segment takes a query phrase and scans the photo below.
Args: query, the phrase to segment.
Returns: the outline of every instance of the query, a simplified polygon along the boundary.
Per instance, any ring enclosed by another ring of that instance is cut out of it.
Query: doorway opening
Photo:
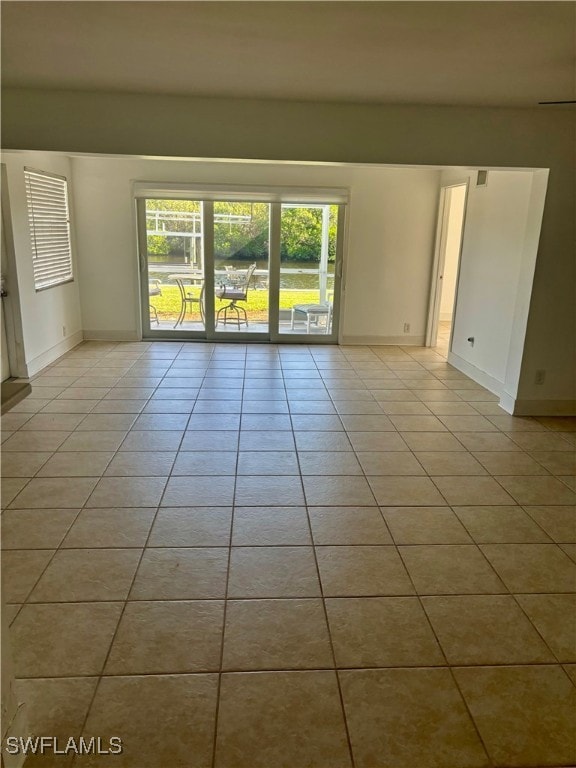
[[[467,183],[441,187],[435,255],[431,287],[430,308],[426,345],[438,348],[440,352],[447,353],[450,348],[457,297],[459,269],[464,226],[467,192],[468,187]]]

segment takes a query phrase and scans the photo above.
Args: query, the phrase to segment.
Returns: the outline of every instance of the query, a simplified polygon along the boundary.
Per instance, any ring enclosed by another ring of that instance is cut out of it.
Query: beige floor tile
[[[251,600],[229,601],[227,605],[223,660],[223,669],[239,671],[259,670],[306,669],[331,668],[334,664],[324,610],[321,599],[284,599],[280,600]]]
[[[468,452],[460,451],[451,452],[443,451],[430,451],[426,452],[417,452],[415,456],[430,476],[442,475],[486,475],[486,470]]]
[[[396,429],[401,432],[442,432],[447,430],[444,425],[435,415],[394,415],[389,418]]]
[[[370,476],[369,482],[377,502],[380,506],[391,506],[400,505],[404,506],[427,505],[444,505],[447,503],[430,478],[424,477],[381,476],[383,477]]]
[[[523,449],[507,436],[498,432],[470,432],[458,431],[455,436],[466,449],[475,452],[509,452],[522,450]]]
[[[272,476],[261,477],[243,476],[236,479],[234,498],[235,504],[239,506],[302,506],[304,502],[304,495],[302,489],[302,483],[300,477]]]
[[[149,546],[154,547],[224,547],[230,544],[232,512],[231,508],[221,507],[182,507],[180,508],[163,508],[159,509],[150,535]]]
[[[518,506],[454,506],[454,511],[477,543],[543,543],[551,541],[544,531]]]
[[[141,555],[141,549],[71,549],[58,551],[34,589],[29,599],[33,602],[56,602],[102,600],[112,601],[126,599]]]
[[[311,545],[310,531],[305,507],[274,507],[270,508],[262,507],[235,507],[232,533],[232,545],[237,546],[254,546],[267,545],[271,546],[286,545]]]
[[[59,450],[64,452],[69,451],[117,451],[125,437],[126,432],[102,431],[92,431],[90,432],[76,432],[70,435],[61,445]]]
[[[512,498],[492,477],[462,476],[435,476],[434,482],[449,505],[467,505],[471,504],[486,505],[505,505],[515,503]]]
[[[38,580],[54,554],[54,550],[5,550],[2,554],[1,562],[2,570],[2,590],[4,600],[8,603],[20,603],[25,601],[28,595]]]
[[[34,509],[30,510],[8,510],[3,513],[0,519],[2,548],[10,550],[15,549],[55,549],[59,546],[78,513],[78,510],[41,510]]]
[[[556,544],[481,544],[481,549],[510,591],[519,593],[568,592],[576,591],[576,566]]]
[[[462,415],[477,415],[478,411],[469,404],[461,401],[453,402],[443,400],[439,402],[428,401],[427,406],[431,412],[438,416],[438,417],[447,415],[451,416]],[[421,398],[426,402],[426,397]]]
[[[82,764],[89,768],[99,768],[113,764],[123,768],[201,768],[210,768],[212,761],[218,682],[217,674],[189,674],[183,675],[123,676],[105,677],[101,680],[85,726],[85,736],[99,734],[104,740],[121,733],[124,753],[113,757],[93,755],[83,757]]]
[[[78,427],[78,431],[121,431],[125,432],[129,430],[136,420],[136,414],[88,414]]]
[[[351,432],[348,436],[353,447],[356,452],[363,452],[378,451],[387,452],[398,451],[407,452],[409,449],[406,443],[398,433],[394,432]]]
[[[39,477],[100,477],[105,471],[114,454],[113,452],[66,452],[64,451],[55,453],[42,468],[37,475]]]
[[[499,594],[507,591],[477,547],[470,545],[435,545],[433,546],[400,546],[400,553],[418,594],[425,595],[448,594]]]
[[[367,481],[364,477],[348,476],[325,476],[321,477],[302,477],[306,498],[306,503],[310,506],[328,506],[339,505],[368,506],[377,504]]]
[[[33,477],[53,454],[50,452],[37,452],[33,451],[17,452],[3,451],[1,471],[2,478]]]
[[[523,664],[552,663],[556,660],[511,595],[453,595],[438,597],[423,597],[422,602],[449,663],[453,665]]]
[[[576,419],[572,416],[568,416],[566,417],[538,417],[537,421],[549,429],[556,431],[565,432],[563,431],[572,432],[576,431]]]
[[[286,672],[242,673],[224,674],[222,678],[215,763],[216,768],[323,768],[347,768],[351,765],[343,716],[335,671],[292,671]]]
[[[377,476],[425,475],[425,471],[411,452],[391,451],[370,451],[366,452],[359,452],[357,455],[363,470],[366,475]]]
[[[195,476],[193,477],[172,477],[168,479],[165,492],[162,498],[162,506],[173,507],[188,507],[192,504],[200,506],[230,506],[233,502],[234,489],[235,485],[234,477],[224,476],[220,477],[216,480],[211,476]]]
[[[576,686],[576,664],[566,664],[568,665],[563,665],[563,668],[569,677],[574,683]]]
[[[344,599],[326,599],[326,606],[337,666],[341,668],[364,667],[425,666],[437,666],[445,664],[445,660],[418,599],[410,597],[365,597]]]
[[[26,423],[21,426],[21,431],[72,431],[76,429],[85,418],[85,414],[61,414],[39,413],[26,420]]]
[[[455,437],[447,432],[442,433],[436,432],[418,431],[420,432],[402,432],[402,437],[412,451],[463,451],[464,447]]]
[[[17,699],[26,703],[27,724],[31,734],[38,735],[50,735],[58,739],[60,749],[64,749],[70,736],[78,740],[98,681],[97,677],[71,677],[63,678],[21,679],[16,682]],[[47,766],[49,761],[54,765],[70,765],[73,754],[52,759],[46,754],[27,755],[26,767]]]
[[[362,469],[354,453],[345,451],[325,453],[317,451],[298,452],[298,456],[300,467],[300,471],[303,476],[325,475],[342,475],[351,476],[363,474]]]
[[[224,611],[224,601],[201,600],[197,601],[179,601],[129,602],[122,616],[105,669],[107,675],[183,673],[219,670]]]
[[[97,478],[33,478],[11,503],[11,507],[16,509],[37,508],[77,508],[82,507],[90,495],[97,482]]]
[[[324,546],[315,548],[324,596],[377,596],[414,594],[414,590],[395,547],[389,546]]]
[[[481,415],[478,414],[474,415],[443,415],[439,416],[440,421],[452,432],[485,432],[496,431],[497,428],[491,420]]]
[[[576,709],[576,689],[560,666],[514,666],[510,667],[483,667],[455,669],[454,674],[490,756],[497,765],[533,766],[552,765],[573,765],[576,761],[576,742],[574,730],[574,713]]]
[[[546,475],[548,472],[526,453],[519,451],[485,451],[474,453],[475,458],[493,475]]]
[[[524,508],[530,516],[554,541],[564,543],[576,543],[576,514],[574,508],[569,506],[528,506]]]
[[[453,544],[472,543],[471,538],[450,508],[446,507],[383,507],[382,512],[396,544]]]
[[[317,597],[320,593],[320,589],[314,556],[312,547],[233,547],[231,554],[228,593],[229,598]]]
[[[93,602],[89,603],[70,603],[25,605],[11,627],[12,648],[17,677],[65,677],[100,674],[122,610],[122,603]]]
[[[108,466],[105,472],[106,476],[115,476],[119,477],[134,476],[147,477],[158,476],[167,477],[171,472],[174,461],[176,456],[175,452],[158,451],[154,452],[137,452],[123,451],[117,453]]]
[[[572,475],[576,474],[576,451],[571,453],[560,451],[532,451],[531,456],[540,464],[555,475]]]
[[[148,548],[145,552],[130,594],[130,600],[175,600],[220,599],[225,596],[228,559],[228,549],[221,548]]]
[[[393,544],[392,539],[380,512],[376,507],[310,507],[308,511],[315,545],[374,545]]]
[[[348,416],[342,415],[342,423],[347,432],[364,432],[368,431],[377,432],[395,431],[395,427],[391,419],[384,415],[350,415]]]
[[[62,544],[63,548],[143,548],[145,544],[155,513],[155,509],[149,508],[97,508],[82,510]]]
[[[1,493],[1,498],[0,505],[2,509],[6,509],[10,504],[19,494],[29,482],[29,478],[22,477],[18,478],[3,478],[0,489]]]
[[[177,451],[181,446],[184,447],[184,432],[166,430],[168,431],[137,431],[129,432],[121,442],[120,451],[137,452],[142,452]]]
[[[576,662],[576,595],[564,594],[533,594],[531,595],[518,595],[517,600],[560,662]]]
[[[533,505],[546,504],[572,505],[576,504],[576,493],[567,487],[557,479],[553,477],[511,476],[498,476],[498,481],[519,504]]]
[[[154,507],[159,505],[167,482],[167,477],[104,477],[99,480],[85,506],[92,508],[121,507]]]
[[[576,543],[569,543],[567,544],[563,543],[558,545],[572,560],[576,562]]]
[[[294,440],[296,447],[299,451],[325,451],[330,452],[351,451],[352,449],[349,437],[345,432],[311,431],[307,432],[303,431],[294,431]],[[245,447],[249,450],[251,449],[245,441],[241,441],[241,448]],[[265,447],[259,445],[255,448]],[[290,433],[278,433],[281,434],[292,434]],[[258,435],[259,439],[263,435]],[[283,446],[285,447],[294,447],[293,446]]]
[[[456,686],[448,670],[438,669],[388,669],[384,670],[359,670],[339,672],[346,715],[356,768],[413,768],[417,767],[444,768],[483,768],[489,765],[484,750]]]
[[[297,457],[295,451],[241,451],[238,456],[238,474],[251,476],[264,475],[280,476],[285,475],[299,475]]]
[[[574,452],[574,447],[563,433],[552,433],[546,432],[507,432],[508,436],[521,448],[526,451],[555,451]]]
[[[178,454],[172,471],[173,475],[191,476],[198,475],[206,476],[213,475],[234,475],[236,471],[237,457],[238,455],[236,451],[203,452],[197,451],[183,451]],[[151,454],[153,461],[156,454]]]

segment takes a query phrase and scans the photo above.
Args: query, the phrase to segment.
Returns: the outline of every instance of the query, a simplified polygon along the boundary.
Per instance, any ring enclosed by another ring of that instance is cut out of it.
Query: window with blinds
[[[65,177],[26,168],[24,172],[33,258],[34,282],[37,291],[52,287],[73,280],[68,197],[68,185]]]

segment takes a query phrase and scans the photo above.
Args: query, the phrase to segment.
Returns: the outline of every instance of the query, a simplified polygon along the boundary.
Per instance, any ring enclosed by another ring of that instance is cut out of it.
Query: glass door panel
[[[217,201],[214,204],[213,227],[214,291],[214,334],[232,333],[269,335],[269,287],[270,267],[269,252],[270,230],[270,207],[269,203]]]
[[[280,278],[279,305],[279,335],[333,335],[333,307],[335,284],[335,269],[337,254],[338,206],[319,204],[283,204],[281,209]]]
[[[148,307],[144,309],[144,328],[149,317],[148,330],[168,335],[173,332],[194,332],[198,335],[205,333],[204,290],[204,244],[202,220],[203,202],[188,200],[145,199],[146,236],[147,298]]]

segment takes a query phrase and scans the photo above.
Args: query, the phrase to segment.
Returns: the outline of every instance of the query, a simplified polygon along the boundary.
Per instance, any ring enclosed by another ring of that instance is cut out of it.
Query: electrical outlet
[[[410,331],[410,325],[409,323],[405,323],[404,326],[404,333],[409,333]]]
[[[546,375],[546,371],[543,369],[537,369],[535,375],[535,384],[538,385],[543,385],[545,381]]]

